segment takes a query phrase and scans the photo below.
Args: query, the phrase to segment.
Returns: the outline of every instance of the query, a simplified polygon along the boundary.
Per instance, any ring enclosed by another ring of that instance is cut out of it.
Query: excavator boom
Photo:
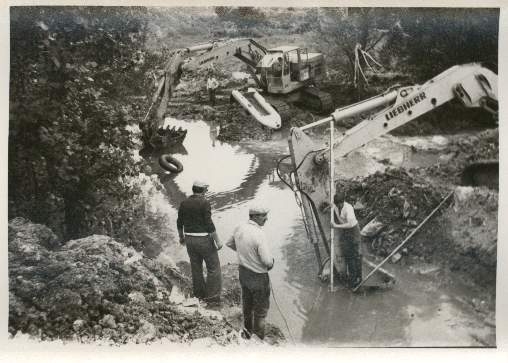
[[[335,183],[331,184],[329,163],[331,155],[333,162],[343,163],[347,162],[345,158],[349,153],[378,137],[385,134],[454,99],[458,99],[465,107],[481,107],[497,116],[497,74],[477,64],[467,64],[450,68],[424,84],[390,90],[378,96],[337,110],[328,117],[300,128],[293,128],[290,133],[289,146],[293,169],[293,187],[301,203],[303,216],[312,244],[322,243],[330,255],[330,211],[325,208],[329,203]],[[335,122],[346,118],[366,114],[370,115],[360,123],[344,132],[336,139],[324,146],[318,145],[304,132],[308,129]],[[340,274],[345,274],[345,266],[339,244],[334,242],[334,268]],[[378,275],[383,281],[388,276],[382,270]],[[374,278],[371,283],[377,284]]]
[[[232,56],[236,57],[241,60],[252,68],[255,68],[264,55],[267,53],[267,49],[252,39],[244,38],[233,39],[208,43],[199,46],[189,47],[184,50],[189,54],[194,54],[183,66],[185,70],[195,70],[201,67],[206,66],[214,62],[222,60]]]

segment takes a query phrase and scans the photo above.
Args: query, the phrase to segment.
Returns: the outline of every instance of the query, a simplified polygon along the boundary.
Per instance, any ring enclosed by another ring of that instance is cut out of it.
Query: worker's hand
[[[274,258],[272,258],[272,262],[270,266],[267,266],[267,270],[270,271],[274,266],[274,261],[275,263]]]
[[[220,250],[223,246],[222,242],[220,241],[215,241],[217,250]]]
[[[180,236],[179,240],[180,244],[180,245],[184,246],[185,244],[185,240],[183,236]]]
[[[221,249],[223,245],[219,237],[218,236],[217,232],[214,232],[210,234],[210,236],[212,239],[216,249],[219,250]]]

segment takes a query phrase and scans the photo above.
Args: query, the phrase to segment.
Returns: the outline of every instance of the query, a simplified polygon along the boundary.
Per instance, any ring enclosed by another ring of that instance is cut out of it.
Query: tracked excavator
[[[216,41],[175,50],[165,66],[164,74],[161,78],[156,91],[152,99],[152,106],[161,98],[160,106],[157,111],[157,116],[159,123],[164,114],[173,90],[179,82],[183,72],[203,69],[215,62],[219,62],[230,57],[236,57],[245,63],[248,67],[249,72],[257,85],[257,89],[252,88],[244,93],[234,90],[231,95],[240,105],[258,121],[269,128],[276,129],[281,128],[281,122],[288,117],[289,103],[298,102],[320,112],[330,112],[333,107],[330,94],[320,91],[315,85],[325,76],[325,66],[323,54],[310,52],[305,48],[286,45],[268,49],[252,39],[242,38]]]
[[[450,101],[457,100],[465,107],[480,107],[498,117],[498,77],[494,72],[475,63],[452,67],[423,84],[389,89],[384,93],[358,103],[335,110],[330,116],[299,128],[292,128],[288,139],[291,160],[289,184],[293,190],[303,215],[303,219],[309,240],[315,250],[321,276],[337,276],[339,281],[346,278],[346,267],[340,245],[333,236],[333,231],[330,227],[332,218],[331,206],[336,186],[336,175],[340,173],[341,165],[345,165],[347,155],[374,139],[408,123]],[[386,286],[395,282],[395,277],[381,268],[372,273],[375,266],[371,261],[363,260],[363,276],[371,277],[363,286]],[[468,166],[467,175],[471,180],[481,180],[486,174],[489,179],[498,180],[499,171],[497,161],[488,160]],[[328,145],[318,145],[305,132],[321,125],[330,125],[330,140]],[[336,139],[333,135],[335,122],[362,114],[363,120],[355,126],[340,133]],[[323,248],[329,256],[321,257]]]

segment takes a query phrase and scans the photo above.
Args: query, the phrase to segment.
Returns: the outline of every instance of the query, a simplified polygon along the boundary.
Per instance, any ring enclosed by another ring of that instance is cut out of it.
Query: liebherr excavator
[[[232,96],[257,120],[266,126],[276,129],[281,127],[281,121],[286,118],[289,107],[288,102],[300,102],[320,112],[329,112],[333,107],[330,95],[317,89],[315,84],[325,76],[325,67],[323,54],[310,52],[305,48],[294,46],[284,46],[268,49],[252,39],[245,38],[217,41],[175,50],[165,67],[164,74],[152,99],[152,105],[162,96],[161,102],[157,112],[158,119],[162,119],[173,89],[179,83],[181,76],[184,71],[198,70],[215,62],[219,62],[229,57],[235,57],[247,64],[249,71],[261,92],[262,96],[255,90],[251,89],[246,93],[232,91]]]
[[[330,196],[335,192],[335,182],[330,184],[330,168],[332,172],[338,162],[338,169],[342,163],[348,162],[345,158],[349,153],[376,138],[387,133],[452,100],[457,99],[466,107],[481,107],[498,117],[498,78],[495,73],[479,64],[474,63],[452,67],[423,84],[389,90],[382,94],[349,106],[338,109],[328,117],[299,128],[291,128],[289,143],[292,168],[291,177],[291,186],[294,191],[298,202],[302,207],[303,218],[310,241],[313,245],[321,268],[326,265],[327,258],[321,259],[320,244],[326,250],[329,256],[334,250],[332,258],[336,275],[344,278],[346,273],[340,245],[334,241],[331,249],[330,223],[331,219],[330,208],[324,210],[322,206],[331,204]],[[304,131],[325,124],[330,124],[330,131],[333,136],[333,123],[343,119],[359,115],[367,115],[364,120],[355,126],[341,133],[337,139],[329,141],[331,147],[316,145]],[[373,275],[368,284],[377,286],[395,281],[393,276],[380,268],[377,273]],[[483,165],[479,164],[476,170],[483,168],[491,177],[498,178],[498,163],[488,162]],[[367,275],[375,265],[364,259],[363,276]]]

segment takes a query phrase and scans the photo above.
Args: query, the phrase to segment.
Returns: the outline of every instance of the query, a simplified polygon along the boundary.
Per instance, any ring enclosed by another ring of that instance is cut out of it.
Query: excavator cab
[[[286,48],[292,49],[292,47],[284,46],[268,50],[268,52],[261,61],[261,69],[266,71],[266,92],[274,94],[285,94],[293,91],[301,87],[301,85],[293,84],[291,80],[289,59]]]
[[[313,84],[317,81],[321,80],[324,73],[324,56],[320,53],[309,53],[307,49],[294,46],[281,46],[276,48],[268,49],[266,54],[260,62],[261,73],[265,75],[267,92],[275,94],[286,94],[306,86]]]

